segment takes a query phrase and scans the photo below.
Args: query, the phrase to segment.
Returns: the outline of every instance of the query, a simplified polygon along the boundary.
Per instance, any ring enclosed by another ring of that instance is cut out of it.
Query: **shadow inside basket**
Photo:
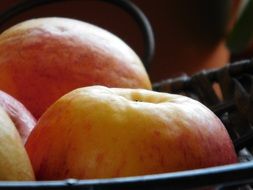
[[[156,91],[180,94],[188,96],[201,102],[211,109],[221,120],[227,129],[234,143],[236,150],[239,151],[245,148],[252,149],[253,141],[253,130],[252,126],[253,120],[253,60],[245,60],[229,64],[222,68],[210,70],[204,70],[190,77],[186,75],[171,79],[164,80],[153,85],[153,89]]]
[[[156,91],[180,94],[188,96],[201,102],[212,110],[221,120],[225,126],[229,134],[232,139],[239,158],[240,162],[247,162],[253,160],[253,126],[252,128],[253,120],[253,60],[244,60],[228,64],[224,67],[218,69],[204,70],[191,76],[183,75],[176,78],[169,79],[153,84],[153,89]],[[249,186],[243,188],[251,189]]]

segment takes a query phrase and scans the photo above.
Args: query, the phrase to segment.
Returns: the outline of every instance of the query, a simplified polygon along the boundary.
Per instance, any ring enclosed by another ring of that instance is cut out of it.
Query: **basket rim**
[[[0,189],[39,189],[43,188],[50,189],[71,187],[93,189],[100,189],[104,188],[109,189],[116,189],[121,188],[128,190],[133,190],[143,188],[151,188],[162,189],[166,188],[181,189],[193,188],[211,186],[222,186],[241,185],[247,183],[253,183],[253,162],[245,162],[243,163],[239,163],[222,166],[218,166],[206,168],[175,172],[158,174],[140,176],[132,177],[126,177],[106,179],[95,179],[83,180],[71,179],[51,181],[0,181]]]

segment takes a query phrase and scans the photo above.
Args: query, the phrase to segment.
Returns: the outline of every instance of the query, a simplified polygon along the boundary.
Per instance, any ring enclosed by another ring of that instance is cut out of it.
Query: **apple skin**
[[[151,85],[149,77],[140,59],[130,47],[116,36],[96,26],[80,21],[72,19],[53,17],[28,20],[16,25],[3,32],[0,36],[0,89],[6,92],[22,102],[34,116],[38,119],[47,107],[63,95],[70,91],[80,87],[95,85],[101,85],[111,87],[142,88],[151,89]]]
[[[34,127],[36,123],[36,120],[33,115],[29,112],[24,105],[13,97],[6,93],[0,90],[0,106],[4,109],[11,119],[18,131],[22,139],[23,144],[25,144],[26,141],[31,132]]]
[[[183,96],[156,92],[142,89],[110,88],[99,86],[93,86],[76,89],[65,95],[55,102],[41,117],[29,137],[25,146],[30,158],[38,180],[53,180],[71,178],[84,179],[107,178],[142,175],[178,171],[201,168],[236,163],[237,157],[231,140],[224,126],[215,114],[199,102]]]
[[[35,180],[33,169],[30,161],[26,151],[19,134],[13,123],[8,115],[2,107],[0,105],[0,181],[4,180],[11,181],[23,181],[23,180],[27,181],[27,180],[31,181]]]

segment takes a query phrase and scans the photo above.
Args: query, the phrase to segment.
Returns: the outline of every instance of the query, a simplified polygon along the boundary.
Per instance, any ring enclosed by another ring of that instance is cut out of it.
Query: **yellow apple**
[[[28,181],[34,180],[34,175],[32,167],[30,161],[19,134],[13,123],[4,109],[0,106],[0,181],[5,180],[13,180],[17,181],[22,180],[30,180]]]
[[[25,146],[29,155],[38,180],[52,180],[70,178],[86,179],[131,176],[169,172],[201,168],[236,163],[237,157],[231,139],[222,123],[215,114],[199,102],[183,96],[157,92],[142,89],[110,88],[99,86],[92,86],[77,89],[65,95],[56,101],[42,116],[29,137]]]
[[[63,18],[39,18],[25,21],[14,26],[3,32],[0,36],[0,89],[6,92],[22,102],[35,117],[39,118],[49,105],[66,93],[76,88],[93,85],[102,85],[110,87],[117,87],[140,88],[151,89],[151,84],[148,75],[141,61],[134,51],[129,46],[116,36],[105,30],[93,25],[78,20]]]
[[[0,106],[4,109],[11,119],[19,133],[23,142],[23,144],[26,142],[27,138],[34,127],[36,123],[36,120],[30,112],[30,111],[26,109],[26,108],[23,104],[13,97],[6,93],[0,90]]]

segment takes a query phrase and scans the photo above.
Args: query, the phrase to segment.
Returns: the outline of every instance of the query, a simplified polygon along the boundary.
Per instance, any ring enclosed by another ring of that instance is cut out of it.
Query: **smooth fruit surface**
[[[0,181],[3,180],[13,180],[17,181],[22,180],[27,180],[31,181],[34,180],[34,175],[32,167],[29,159],[20,137],[13,123],[4,109],[0,106]]]
[[[40,18],[26,21],[16,25],[7,30],[0,35],[0,89],[20,100],[32,113],[38,119],[49,105],[66,93],[76,88],[93,85],[102,85],[112,87],[145,88],[150,90],[151,84],[148,75],[141,61],[134,51],[125,43],[117,37],[109,32],[98,27],[87,23],[72,19],[62,18]]]
[[[221,121],[208,109],[200,103],[184,96],[162,93],[141,89],[108,88],[100,86],[93,86],[75,90],[62,97],[51,106],[41,117],[28,139],[26,147],[31,160],[38,180],[45,180],[73,178],[84,179],[132,176],[186,170],[235,163],[237,160],[233,145],[229,136]]]
[[[25,106],[20,102],[13,97],[6,93],[0,90],[0,106],[2,106],[11,119],[18,131],[22,139],[23,143],[25,143],[30,133],[34,127],[36,123],[36,120],[32,115],[29,110],[27,110]]]

